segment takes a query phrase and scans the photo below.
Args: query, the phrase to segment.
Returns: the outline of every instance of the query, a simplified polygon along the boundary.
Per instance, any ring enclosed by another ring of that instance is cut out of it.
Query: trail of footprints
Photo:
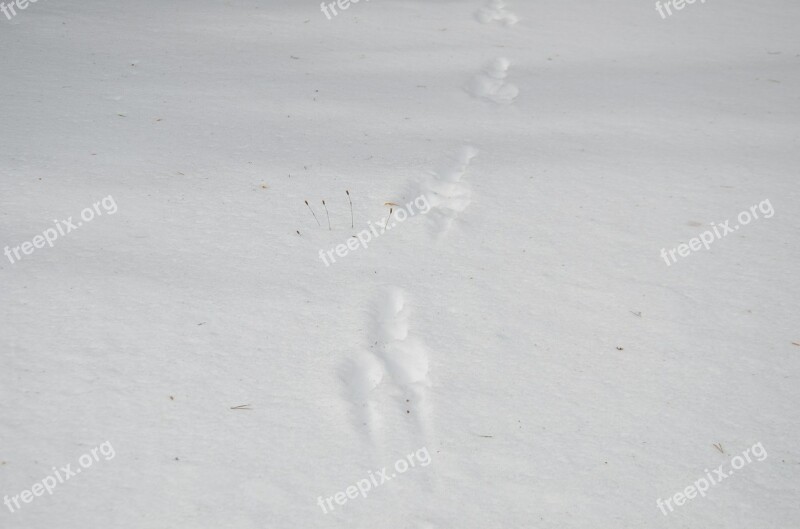
[[[404,292],[398,288],[390,288],[378,299],[373,316],[373,327],[369,350],[344,365],[343,374],[347,393],[356,410],[356,423],[358,427],[366,427],[368,433],[373,435],[380,431],[387,412],[414,414],[412,418],[424,438],[429,410],[426,398],[430,383],[428,350],[422,341],[409,331],[409,310]],[[477,149],[467,146],[461,148],[453,160],[442,168],[430,171],[429,175],[419,183],[419,191],[427,197],[432,209],[428,215],[436,235],[444,235],[458,217],[471,203],[471,191],[469,185],[462,180],[472,160],[478,153]],[[474,97],[500,104],[510,104],[519,94],[518,87],[506,80],[511,63],[508,59],[501,57],[493,60],[467,83],[465,90]],[[474,14],[478,21],[486,24],[496,22],[509,26],[518,22],[518,17],[506,9],[504,0],[490,0]]]
[[[500,104],[512,102],[519,94],[518,87],[506,81],[507,73],[511,63],[507,58],[499,57],[488,64],[481,73],[477,74],[466,86],[466,90],[475,97],[486,99]],[[489,0],[486,6],[479,9],[475,15],[478,21],[485,23],[499,22],[507,26],[515,24],[519,21],[517,16],[506,9],[506,4],[504,0]]]

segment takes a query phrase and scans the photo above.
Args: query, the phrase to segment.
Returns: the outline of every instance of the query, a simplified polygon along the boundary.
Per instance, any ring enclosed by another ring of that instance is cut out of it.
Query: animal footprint
[[[418,383],[428,386],[428,377],[429,365],[426,351],[424,345],[418,340],[410,338],[400,341],[387,343],[384,348],[383,357],[392,378],[399,385],[406,386]]]
[[[427,384],[428,363],[427,354],[423,345],[419,340],[409,337],[408,322],[408,310],[405,306],[404,296],[401,290],[394,288],[389,291],[387,298],[379,309],[378,324],[382,339],[377,353],[384,362],[390,377],[397,384],[403,386],[416,383]]]
[[[345,384],[346,396],[353,404],[356,416],[356,425],[366,425],[370,430],[374,430],[378,425],[380,417],[376,409],[376,405],[371,399],[371,393],[383,380],[385,371],[378,359],[371,355],[364,354],[357,359],[348,361],[343,365],[340,371],[341,378]]]
[[[355,401],[360,402],[366,402],[371,391],[375,389],[381,382],[384,376],[384,371],[379,362],[377,362],[375,358],[365,355],[358,359],[348,362],[342,372],[343,378],[348,381],[348,385]]]
[[[395,288],[389,290],[385,300],[378,308],[376,318],[379,328],[378,334],[384,343],[389,343],[406,339],[408,332],[408,327],[407,318],[404,312],[404,298],[402,290]]]
[[[428,218],[432,219],[435,231],[442,234],[448,231],[453,221],[457,218],[459,213],[463,212],[471,202],[471,191],[469,185],[461,181],[471,161],[479,153],[474,147],[463,147],[453,161],[442,169],[432,171],[427,179],[421,183],[421,192],[426,196],[431,206]]]
[[[497,58],[486,67],[483,72],[477,75],[467,84],[466,89],[473,96],[490,100],[496,103],[510,103],[519,95],[519,89],[513,84],[509,83],[505,80],[507,76],[507,72],[510,66],[510,61],[505,58]]]
[[[428,377],[429,365],[427,350],[422,342],[409,334],[408,314],[410,310],[406,307],[404,293],[399,289],[392,287],[380,301],[375,314],[375,342],[369,352],[345,364],[341,372],[348,394],[356,409],[358,424],[366,424],[371,431],[383,421],[378,409],[384,407],[386,398],[397,398],[397,395],[403,395],[421,406],[424,401],[424,391],[430,384]],[[395,386],[387,391],[384,385]],[[425,408],[419,410],[420,414],[425,415]]]
[[[490,23],[494,21],[500,22],[507,26],[516,24],[519,20],[517,16],[505,9],[506,3],[502,0],[490,0],[487,5],[476,12],[476,16],[477,20],[483,23]]]

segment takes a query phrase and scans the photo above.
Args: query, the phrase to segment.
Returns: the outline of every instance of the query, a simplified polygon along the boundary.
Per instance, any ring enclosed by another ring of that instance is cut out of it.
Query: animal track
[[[477,20],[483,23],[490,23],[497,20],[507,26],[515,24],[519,21],[517,16],[505,9],[506,3],[502,0],[489,0],[486,6],[480,9],[476,13]]]
[[[370,398],[371,392],[381,383],[384,377],[384,369],[380,362],[372,355],[365,354],[356,359],[347,361],[340,372],[346,385],[347,395],[352,401],[356,409],[356,425],[366,425],[371,431],[377,428],[380,416],[377,412],[375,403]]]
[[[433,224],[435,233],[443,234],[448,231],[452,223],[458,216],[471,202],[471,191],[469,185],[461,181],[471,161],[479,153],[474,147],[463,147],[453,161],[442,169],[431,171],[429,177],[421,183],[421,193],[426,196],[431,207],[428,217]]]
[[[470,81],[466,87],[467,91],[474,96],[490,100],[496,103],[510,103],[519,95],[519,89],[513,84],[509,83],[505,80],[507,76],[507,72],[510,66],[510,60],[501,57],[494,60],[487,65],[483,72],[477,75]]]
[[[347,383],[349,394],[360,411],[359,421],[368,425],[371,431],[383,421],[378,409],[378,400],[386,400],[376,394],[383,385],[393,385],[400,390],[399,394],[405,401],[397,409],[414,407],[420,415],[424,415],[424,390],[431,384],[428,378],[429,366],[427,350],[422,342],[409,334],[408,314],[410,310],[406,307],[404,293],[399,288],[391,288],[377,306],[375,317],[375,342],[368,353],[355,360],[348,362],[344,368],[343,378]]]
[[[422,343],[413,337],[409,337],[408,326],[408,310],[405,306],[403,291],[395,288],[390,290],[385,303],[379,309],[378,319],[379,331],[382,343],[379,343],[378,355],[385,363],[389,375],[398,385],[405,386],[418,383],[427,385],[428,381],[427,376],[429,368],[427,354]]]

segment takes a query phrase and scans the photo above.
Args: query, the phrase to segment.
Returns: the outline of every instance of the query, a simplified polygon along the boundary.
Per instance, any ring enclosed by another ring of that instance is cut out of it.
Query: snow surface
[[[18,246],[109,196],[118,207],[13,263],[0,255],[0,495],[17,495],[106,441],[116,453],[14,512],[0,504],[2,529],[433,528],[800,528],[799,237],[800,3],[788,0],[697,2],[663,20],[650,1],[362,1],[328,20],[314,0],[39,1],[0,24],[0,248]],[[327,267],[318,256],[386,217],[389,202],[404,205],[424,194],[431,206]],[[659,254],[766,200],[775,216],[758,220],[669,266]],[[665,516],[656,505],[759,442],[768,454]],[[431,459],[326,514],[317,503],[425,448]]]

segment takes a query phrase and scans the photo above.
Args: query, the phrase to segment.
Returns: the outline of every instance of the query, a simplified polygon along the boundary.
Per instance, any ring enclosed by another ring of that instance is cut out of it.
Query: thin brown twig
[[[346,190],[346,192],[350,206],[351,212],[351,228],[355,227],[354,226],[353,210],[352,203],[349,192],[349,190]]]
[[[387,218],[385,223],[384,230],[385,231],[388,225],[388,222],[391,217],[391,216],[393,212],[393,208],[390,208],[389,216]]]
[[[307,200],[304,201],[308,207],[319,226],[321,227],[321,225],[314,212]]]

